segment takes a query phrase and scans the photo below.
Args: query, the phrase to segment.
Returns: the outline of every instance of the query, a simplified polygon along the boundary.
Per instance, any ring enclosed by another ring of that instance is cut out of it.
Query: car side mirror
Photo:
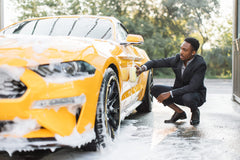
[[[122,45],[132,45],[143,44],[144,40],[142,36],[141,35],[129,34],[128,33],[126,40],[126,42],[119,43]]]

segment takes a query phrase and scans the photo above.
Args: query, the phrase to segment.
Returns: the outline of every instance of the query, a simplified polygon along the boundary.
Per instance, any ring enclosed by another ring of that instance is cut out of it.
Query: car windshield
[[[55,18],[43,19],[27,21],[22,22],[9,27],[1,32],[0,33],[1,34],[14,34],[33,35],[37,35],[58,36],[67,36],[86,37],[100,39],[111,39],[112,37],[112,24],[109,20],[97,18],[92,18],[83,17],[79,18]]]

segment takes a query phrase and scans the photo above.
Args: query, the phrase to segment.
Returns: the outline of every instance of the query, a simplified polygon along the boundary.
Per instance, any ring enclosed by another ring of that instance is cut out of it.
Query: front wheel
[[[95,145],[96,149],[100,148],[101,147],[105,147],[107,141],[112,141],[115,137],[120,125],[120,95],[118,78],[115,72],[110,68],[109,68],[105,71],[98,100],[97,110],[95,124],[95,130],[96,136]]]

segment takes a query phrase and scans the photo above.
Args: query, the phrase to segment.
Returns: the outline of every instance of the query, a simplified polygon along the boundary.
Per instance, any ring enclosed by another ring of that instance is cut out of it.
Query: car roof
[[[94,18],[107,19],[113,22],[114,23],[121,23],[119,20],[114,17],[110,16],[106,16],[90,15],[61,15],[59,16],[51,16],[41,17],[31,18],[23,20],[24,21],[34,20],[41,19],[57,18],[78,18],[85,17]]]
[[[96,18],[103,19],[111,21],[111,24],[112,22],[114,26],[119,23],[122,23],[119,20],[114,17],[110,16],[106,16],[92,15],[61,15],[57,16],[51,16],[41,17],[37,17],[25,19],[21,21],[16,22],[0,30],[0,32],[4,30],[9,27],[14,25],[20,23],[27,21],[30,21],[43,19],[60,18],[79,18],[83,17],[90,18]],[[113,37],[115,41],[116,39],[116,27],[114,27],[114,32]]]

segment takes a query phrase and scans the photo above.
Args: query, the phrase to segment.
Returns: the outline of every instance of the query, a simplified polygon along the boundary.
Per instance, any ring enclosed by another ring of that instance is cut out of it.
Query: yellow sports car
[[[120,121],[130,114],[135,109],[139,112],[150,112],[152,107],[152,98],[149,92],[152,84],[152,71],[145,72],[139,76],[136,76],[135,64],[139,66],[149,60],[145,51],[134,46],[143,43],[143,38],[139,35],[129,34],[119,20],[113,17],[95,16],[57,16],[55,17],[45,17],[25,20],[14,24],[0,31],[0,151],[15,146],[27,150],[34,147],[38,149],[65,146],[80,147],[87,144],[96,149],[101,146],[105,146],[108,139],[113,140],[120,126]]]

